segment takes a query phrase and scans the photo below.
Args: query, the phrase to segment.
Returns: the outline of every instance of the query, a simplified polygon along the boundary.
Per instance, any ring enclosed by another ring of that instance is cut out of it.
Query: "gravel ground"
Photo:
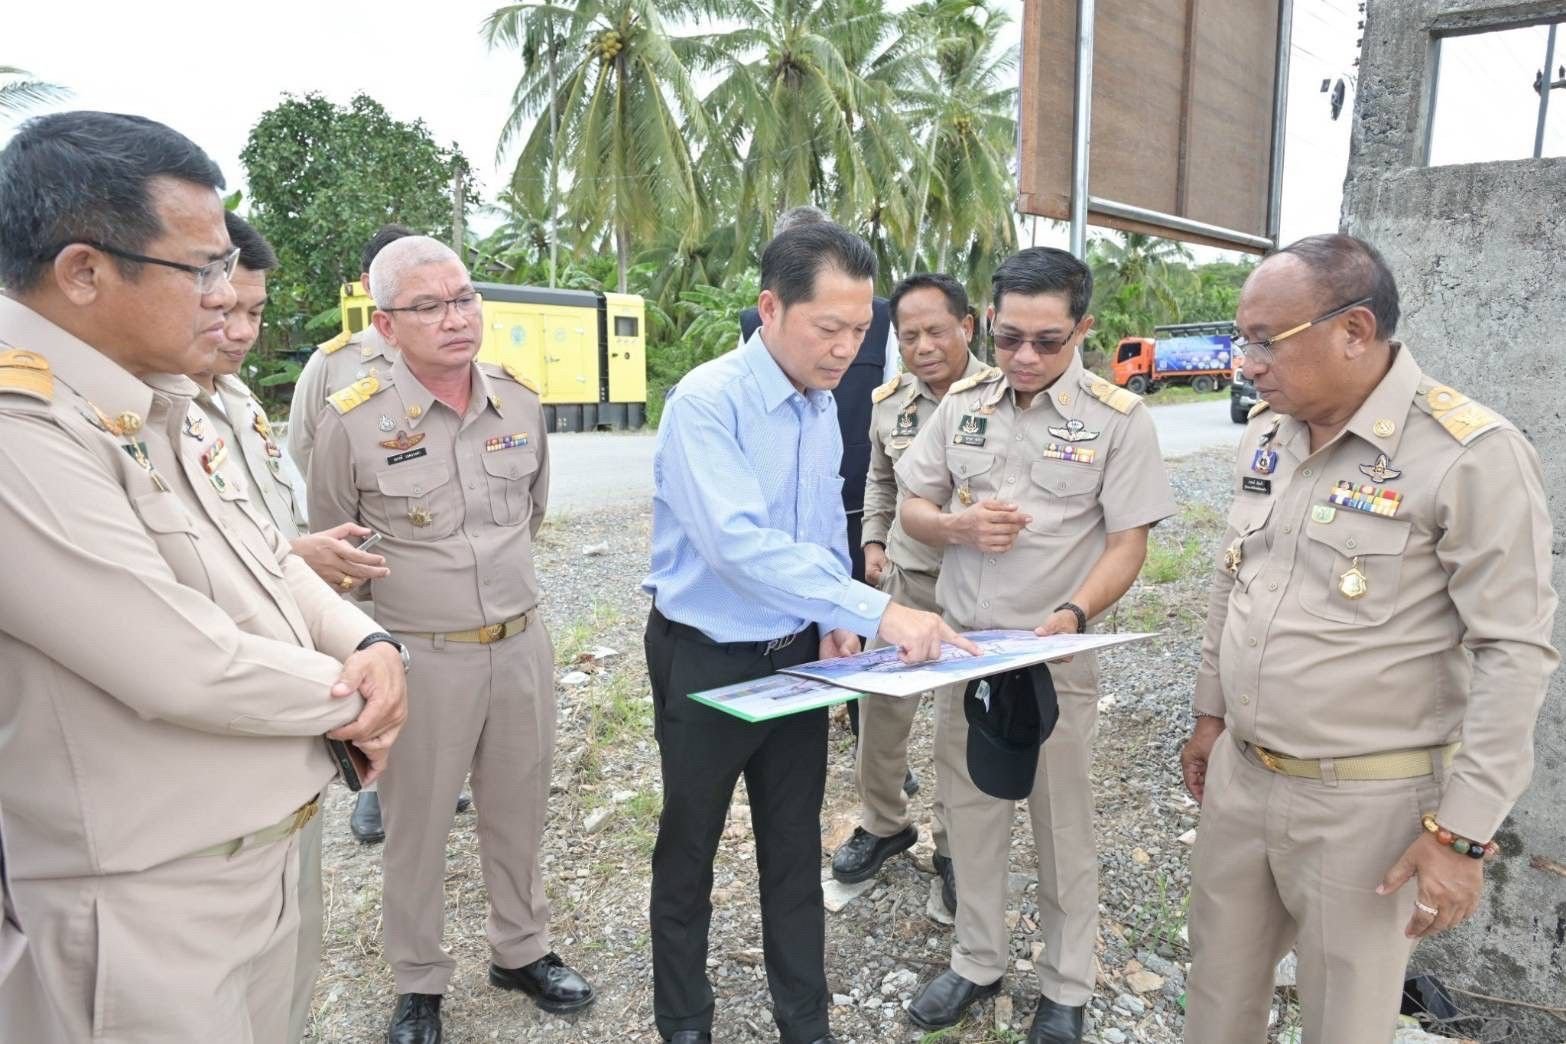
[[[637,586],[646,569],[650,507],[642,501],[619,509],[552,518],[539,537],[537,560],[562,678],[596,646],[619,654],[581,664],[586,680],[559,686],[560,718],[545,855],[556,949],[595,983],[601,998],[589,1012],[570,1020],[543,1014],[519,996],[486,985],[485,905],[472,813],[459,816],[449,841],[446,941],[459,965],[444,1006],[446,1041],[658,1041],[651,1014],[651,971],[647,924],[650,856],[661,798],[640,634],[648,604]],[[1178,766],[1205,608],[1205,587],[1229,494],[1228,455],[1208,452],[1170,465],[1181,515],[1155,531],[1155,558],[1108,627],[1124,630],[1162,629],[1161,638],[1107,653],[1094,774],[1101,881],[1100,977],[1092,1011],[1090,1041],[1177,1042],[1186,950],[1182,940],[1189,846],[1197,812],[1180,785]],[[828,917],[827,966],[834,1032],[846,1043],[921,1040],[901,1011],[918,986],[945,966],[952,930],[927,914],[932,882],[927,838],[910,857],[890,860],[873,888]],[[346,827],[352,796],[338,789],[330,799],[326,830],[327,941],[311,1039],[336,1042],[382,1041],[393,1000],[392,978],[380,952],[380,850],[355,844]],[[717,996],[716,1040],[776,1040],[763,971],[753,843],[742,781],[720,852],[716,874],[710,969]],[[981,1004],[964,1024],[933,1041],[1021,1041],[1037,998],[1032,931],[1038,917],[1033,853],[1025,818],[1019,814],[1012,855],[1013,970],[998,1001]],[[827,856],[856,822],[851,735],[843,718],[833,726],[823,832]],[[911,742],[911,761],[925,786],[914,800],[915,815],[927,824],[934,785],[928,700]]]

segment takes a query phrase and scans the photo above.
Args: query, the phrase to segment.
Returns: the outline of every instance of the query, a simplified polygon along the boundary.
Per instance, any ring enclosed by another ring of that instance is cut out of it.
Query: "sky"
[[[456,142],[478,172],[481,195],[491,199],[510,171],[493,153],[521,67],[516,55],[486,48],[479,27],[498,0],[368,0],[362,3],[286,0],[241,4],[218,0],[74,0],[70,3],[16,4],[2,19],[0,65],[18,66],[73,90],[69,100],[39,109],[94,108],[137,113],[168,123],[200,143],[221,166],[231,187],[243,187],[244,173],[238,158],[252,124],[284,94],[317,91],[342,104],[361,90],[380,101],[396,119],[422,119],[440,143]],[[1356,0],[1296,0],[1282,219],[1284,240],[1337,228],[1353,103],[1352,86],[1342,117],[1333,122],[1320,81],[1352,76],[1356,37]],[[1481,54],[1467,63],[1445,62],[1452,75],[1448,123],[1457,128],[1487,124],[1474,98],[1496,90],[1493,68]],[[1566,140],[1566,92],[1557,92],[1555,127]],[[1012,31],[1020,36],[1021,0],[1006,0],[1015,17]],[[1036,241],[1058,243],[1064,235],[1045,227]],[[1517,86],[1511,83],[1509,101],[1517,104]],[[485,226],[481,217],[469,221],[477,231]],[[0,144],[12,129],[0,125]],[[1565,32],[1559,50],[1566,61]]]

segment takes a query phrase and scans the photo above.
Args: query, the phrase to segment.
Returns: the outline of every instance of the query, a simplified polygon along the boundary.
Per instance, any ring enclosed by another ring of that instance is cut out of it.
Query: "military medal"
[[[529,443],[528,434],[524,432],[504,436],[492,437],[486,440],[485,447],[486,452],[493,452],[513,448],[526,447]]]
[[[261,437],[269,442],[272,440],[272,430],[264,412],[257,411],[254,415],[253,420],[253,428]]]
[[[394,438],[380,441],[379,445],[384,448],[401,451],[406,451],[418,445],[425,437],[425,433],[415,433],[411,435],[405,431],[399,430]]]
[[[94,423],[104,431],[126,440],[120,445],[148,474],[157,489],[162,492],[170,492],[170,487],[156,470],[146,452],[145,443],[134,440],[133,435],[142,428],[142,420],[139,415],[127,410],[111,420],[97,405],[88,401],[96,416]]]
[[[1368,583],[1366,575],[1360,567],[1360,558],[1356,556],[1351,564],[1351,568],[1339,577],[1338,586],[1340,593],[1345,597],[1351,600],[1357,600],[1365,596],[1368,591]]]
[[[1226,550],[1224,558],[1224,568],[1232,576],[1237,576],[1243,560],[1242,544],[1243,538],[1236,538]]]
[[[1373,485],[1363,484],[1356,489],[1352,482],[1346,480],[1338,482],[1328,497],[1329,502],[1338,507],[1393,518],[1402,504],[1402,497],[1399,492],[1389,489],[1380,489]]]
[[[414,526],[422,528],[430,526],[433,521],[433,514],[426,508],[422,506],[417,506],[410,510],[408,517],[410,521]]]
[[[1313,506],[1311,515],[1312,521],[1323,525],[1332,523],[1336,515],[1336,508],[1331,506],[1318,504]]]
[[[1359,471],[1376,483],[1382,483],[1390,479],[1395,479],[1401,476],[1401,470],[1394,467],[1385,453],[1380,453],[1373,464],[1359,464]]]
[[[965,413],[960,423],[958,434],[954,436],[954,445],[975,446],[983,446],[986,440],[985,433],[987,426],[987,418]]]
[[[1276,469],[1278,458],[1277,450],[1270,450],[1258,447],[1253,456],[1252,469],[1255,473],[1262,475],[1271,475]]]
[[[1056,438],[1068,442],[1090,441],[1099,437],[1101,432],[1087,430],[1083,421],[1074,418],[1067,421],[1063,427],[1052,426],[1048,428],[1048,432]]]
[[[204,420],[198,415],[187,412],[183,422],[183,434],[199,441],[205,437]]]
[[[974,502],[974,496],[969,486],[965,480],[963,485],[956,490],[957,499],[965,506],[971,506]]]
[[[227,459],[227,448],[223,438],[217,438],[202,455],[201,460],[202,468],[206,471],[213,486],[220,494],[226,492],[228,488],[227,481],[219,469]]]
[[[378,420],[378,427],[380,431],[388,433],[394,431],[396,427],[395,422],[388,416],[382,413]]]
[[[898,414],[892,436],[894,438],[910,438],[916,434],[917,428],[917,414],[911,410],[906,410]]]
[[[1085,464],[1092,464],[1096,457],[1096,451],[1092,448],[1069,445],[1063,447],[1051,442],[1042,450],[1041,455],[1047,459],[1055,459]]]

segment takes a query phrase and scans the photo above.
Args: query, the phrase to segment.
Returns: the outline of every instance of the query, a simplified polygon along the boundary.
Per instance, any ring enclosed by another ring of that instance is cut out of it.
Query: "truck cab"
[[[1167,383],[1188,385],[1201,394],[1225,388],[1234,377],[1234,356],[1232,344],[1235,333],[1232,322],[1211,323],[1174,324],[1155,327],[1152,337],[1125,337],[1117,344],[1113,358],[1111,378],[1114,383],[1137,394],[1154,393]]]

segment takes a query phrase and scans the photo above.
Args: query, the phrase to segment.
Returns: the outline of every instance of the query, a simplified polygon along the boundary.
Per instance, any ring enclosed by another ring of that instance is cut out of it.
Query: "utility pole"
[[[552,10],[547,17],[546,30],[548,38],[549,104],[550,121],[549,202],[548,230],[549,248],[549,287],[555,288],[557,281],[558,150],[557,146],[558,134],[557,80]]]
[[[465,191],[463,170],[460,164],[455,164],[453,172],[452,199],[453,208],[452,225],[452,248],[466,263],[464,217],[464,199]]]

